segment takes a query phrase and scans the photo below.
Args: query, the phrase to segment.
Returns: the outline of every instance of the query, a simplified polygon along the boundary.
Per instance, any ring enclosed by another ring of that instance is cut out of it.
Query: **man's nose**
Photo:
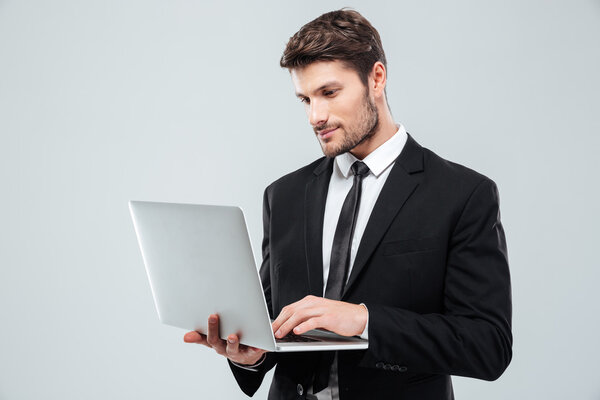
[[[317,100],[313,100],[310,105],[309,116],[309,120],[310,124],[314,127],[322,125],[326,123],[328,119],[328,109],[326,104]]]

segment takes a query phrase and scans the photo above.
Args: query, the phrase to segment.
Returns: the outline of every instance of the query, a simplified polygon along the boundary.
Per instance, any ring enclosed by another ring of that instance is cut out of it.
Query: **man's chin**
[[[338,148],[333,148],[325,146],[321,146],[324,155],[329,158],[334,158],[337,156],[346,152],[342,149]]]
[[[325,141],[318,140],[324,155],[329,158],[334,158],[337,156],[347,152],[351,150],[355,146],[351,146],[350,143],[343,141],[341,143],[332,138]]]

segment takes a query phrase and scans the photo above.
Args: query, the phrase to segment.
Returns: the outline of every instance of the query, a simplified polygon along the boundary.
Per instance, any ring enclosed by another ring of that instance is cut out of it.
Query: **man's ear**
[[[385,66],[379,60],[374,64],[369,77],[369,88],[375,98],[385,95],[384,94],[386,84],[387,72]]]

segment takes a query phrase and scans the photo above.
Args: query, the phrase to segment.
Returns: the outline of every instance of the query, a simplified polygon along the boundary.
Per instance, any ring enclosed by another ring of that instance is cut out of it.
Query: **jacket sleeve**
[[[511,311],[511,289],[505,237],[500,220],[498,191],[493,181],[484,178],[475,188],[466,202],[449,241],[446,269],[443,306],[445,311],[441,313],[421,314],[403,309],[365,302],[369,312],[369,347],[361,361],[361,367],[380,367],[391,364],[398,366],[397,370],[418,373],[459,375],[494,381],[504,372],[512,357]]]
[[[261,384],[266,373],[275,366],[277,358],[277,353],[268,352],[263,362],[251,370],[237,366],[228,360],[229,365],[238,384],[241,389],[246,395],[251,396],[257,391]],[[262,253],[263,259],[260,270],[260,276],[267,305],[271,318],[273,318],[273,310],[271,298],[271,291],[269,242],[270,210],[269,194],[270,186],[264,191],[263,204],[263,230]]]

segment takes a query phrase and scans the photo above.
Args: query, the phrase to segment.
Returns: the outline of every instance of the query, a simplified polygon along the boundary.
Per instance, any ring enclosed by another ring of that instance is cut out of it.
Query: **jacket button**
[[[409,369],[405,366],[400,366],[398,370],[400,372],[405,372]]]
[[[297,391],[298,395],[303,395],[304,389],[303,391],[303,386],[300,384],[298,384],[297,387]]]
[[[375,364],[376,368],[384,368],[384,363],[382,362],[378,362]]]
[[[391,370],[392,366],[389,364],[385,364],[383,368],[385,370]]]
[[[391,371],[400,371],[400,367],[397,365],[393,365],[391,369],[393,370]]]

